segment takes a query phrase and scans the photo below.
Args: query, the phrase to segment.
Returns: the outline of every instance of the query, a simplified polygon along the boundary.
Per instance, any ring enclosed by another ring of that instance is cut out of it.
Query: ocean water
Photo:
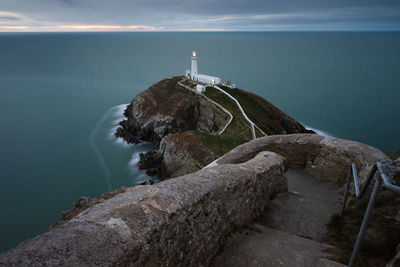
[[[165,77],[184,74],[184,70],[190,67],[191,50],[197,50],[199,57],[199,72],[233,81],[240,87],[262,96],[299,121],[328,135],[360,141],[385,150],[400,150],[400,33],[387,32],[383,33],[282,33],[27,33],[0,33],[0,252],[10,248],[23,240],[44,232],[49,225],[58,221],[62,211],[72,208],[72,203],[82,196],[94,196],[122,186],[131,186],[149,178],[136,168],[139,153],[155,148],[150,144],[128,145],[112,136],[125,107],[137,93]]]

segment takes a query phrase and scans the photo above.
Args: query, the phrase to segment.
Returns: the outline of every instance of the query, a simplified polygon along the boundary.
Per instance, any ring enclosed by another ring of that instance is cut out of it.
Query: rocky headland
[[[147,141],[159,146],[159,150],[140,155],[139,168],[147,170],[147,174],[154,176],[155,175],[162,179],[179,176],[199,170],[235,147],[252,139],[250,127],[241,115],[235,103],[223,94],[212,87],[207,87],[202,94],[195,92],[196,83],[181,76],[161,80],[136,96],[128,106],[124,113],[126,119],[120,122],[120,126],[116,132],[116,137],[122,137],[127,143],[136,143]],[[221,86],[226,91],[238,100],[249,117],[261,130],[256,131],[257,138],[266,135],[301,133],[313,133],[299,123],[288,116],[266,100],[256,95],[237,88],[233,89]]]
[[[341,188],[349,174],[351,163],[356,163],[360,179],[364,179],[377,161],[382,162],[387,173],[394,184],[400,184],[400,158],[392,159],[376,148],[357,142],[314,134],[261,97],[239,89],[220,87],[239,101],[250,120],[257,125],[255,140],[250,126],[241,115],[235,103],[213,87],[206,87],[202,95],[194,90],[196,84],[180,76],[161,80],[136,96],[125,111],[126,119],[120,122],[116,135],[131,143],[147,141],[159,146],[158,150],[142,154],[138,165],[150,174],[165,178],[176,177],[153,185],[149,182],[128,188],[121,188],[94,198],[81,197],[74,205],[74,209],[63,213],[62,221],[50,227],[48,232],[23,242],[16,247],[0,254],[0,266],[36,266],[59,265],[82,266],[90,265],[161,266],[228,266],[230,262],[238,264],[245,251],[260,252],[262,262],[283,264],[282,257],[287,260],[283,266],[341,266],[336,262],[331,263],[330,259],[347,264],[364,212],[367,198],[357,202],[352,191],[343,219],[331,222],[325,230],[326,222],[319,219],[333,212],[313,194],[329,199],[312,184],[309,198],[299,193],[304,187],[293,187],[288,181],[288,171],[297,169],[308,173],[320,183]],[[400,258],[400,196],[382,188],[360,252],[360,259],[369,266],[399,266]],[[249,248],[234,254],[236,243],[242,247],[248,243],[234,241],[250,233],[252,237]],[[287,229],[270,228],[272,219],[287,218],[286,213],[291,219],[285,219]],[[292,205],[296,212],[291,212],[279,206],[293,199],[300,199],[302,207]],[[313,240],[315,233],[328,231],[321,239]],[[254,223],[261,219],[269,218],[262,227]],[[297,233],[298,224],[307,225],[301,232]],[[257,240],[267,245],[256,246],[252,240]],[[312,216],[307,213],[311,208],[319,216]],[[296,263],[319,261],[319,265]],[[252,253],[249,261],[256,262]],[[322,247],[331,249],[328,254]],[[294,191],[288,192],[290,185]],[[315,225],[324,227],[318,230]],[[311,234],[304,235],[303,230]]]

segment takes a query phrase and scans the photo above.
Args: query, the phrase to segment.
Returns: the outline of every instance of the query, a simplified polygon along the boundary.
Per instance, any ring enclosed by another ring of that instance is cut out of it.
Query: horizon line
[[[115,31],[109,30],[111,31],[104,31],[100,30],[96,31],[87,31],[83,30],[77,31],[0,31],[0,35],[2,33],[200,33],[204,32],[213,33],[221,33],[244,32],[400,32],[400,30],[383,29],[377,30],[368,30],[360,29],[358,30],[143,30],[137,31],[133,30]]]

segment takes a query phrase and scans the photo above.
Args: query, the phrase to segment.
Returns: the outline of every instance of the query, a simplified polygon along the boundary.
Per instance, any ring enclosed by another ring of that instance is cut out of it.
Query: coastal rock
[[[204,169],[194,173],[161,182],[153,185],[137,186],[128,189],[124,192],[91,207],[64,224],[53,228],[49,232],[23,242],[15,248],[0,254],[0,266],[52,266],[56,265],[79,266],[95,265],[110,266],[207,266],[222,246],[226,238],[237,228],[247,224],[263,212],[273,194],[287,190],[287,181],[284,175],[284,159],[275,153],[262,152],[247,162],[239,164],[231,164]]]
[[[140,160],[138,164],[139,169],[146,169],[146,174],[159,177],[161,180],[194,172],[202,168],[212,161],[216,159],[216,157],[210,149],[201,142],[201,137],[195,134],[194,131],[187,131],[169,135],[162,139],[159,150],[140,154]]]
[[[92,206],[102,202],[115,196],[118,194],[125,192],[127,188],[126,187],[122,187],[120,188],[110,192],[105,193],[97,197],[93,198],[83,196],[79,198],[76,202],[73,203],[74,208],[70,210],[62,212],[61,219],[59,222],[49,226],[49,230],[57,226],[59,226],[67,222],[82,212],[83,212]]]
[[[146,170],[146,174],[150,176],[156,176],[162,179],[169,177],[165,165],[163,161],[163,154],[159,151],[151,151],[149,152],[140,154],[140,159],[138,163],[138,168],[140,169],[144,169]]]
[[[200,141],[200,137],[196,135],[193,131],[186,131],[181,133],[170,135],[162,139],[160,146],[160,150],[163,155],[163,162],[169,177],[174,177],[197,171],[205,166],[216,158],[213,152],[209,149]]]
[[[121,122],[119,127],[116,132],[116,136],[121,137],[129,143],[137,143],[140,141],[149,141],[159,146],[162,138],[170,134],[191,130],[210,133],[217,132],[225,126],[229,119],[228,115],[216,105],[207,101],[197,94],[182,87],[177,83],[185,77],[173,77],[158,82],[136,96],[128,106],[124,113],[127,119]]]
[[[150,180],[146,180],[146,181],[139,184],[140,185],[153,185],[154,183],[154,181]]]
[[[200,142],[198,137],[193,132],[212,134],[218,134],[230,121],[231,115],[213,101],[208,98],[195,93],[182,83],[186,78],[181,76],[169,78],[158,82],[136,96],[124,112],[126,119],[120,122],[120,126],[116,132],[116,136],[121,137],[129,143],[138,143],[142,141],[148,141],[161,146],[157,153],[147,153],[142,156],[138,168],[147,169],[148,175],[156,175],[161,179],[177,176],[195,171],[215,160],[216,156],[204,143]],[[240,99],[247,103],[249,115],[263,131],[268,134],[295,133],[305,133],[311,132],[267,101],[257,95],[236,88],[231,93],[240,94]],[[238,129],[238,132],[243,132],[243,129]],[[188,142],[183,145],[179,142]],[[249,130],[246,125],[244,130]]]

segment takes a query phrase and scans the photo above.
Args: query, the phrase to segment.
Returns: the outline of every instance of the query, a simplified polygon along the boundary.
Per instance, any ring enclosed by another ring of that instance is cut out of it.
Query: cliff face
[[[228,115],[215,105],[206,101],[200,96],[178,85],[178,83],[184,77],[172,77],[174,78],[165,79],[155,84],[135,97],[124,113],[127,119],[120,123],[121,127],[117,129],[116,135],[123,138],[129,143],[137,143],[141,141],[149,141],[159,146],[162,138],[168,135],[189,130],[196,130],[202,132],[212,133],[217,132],[223,128],[229,119]]]
[[[194,172],[204,167],[214,160],[215,160],[216,156],[201,140],[201,136],[197,135],[192,131],[186,131],[181,133],[168,136],[163,139],[160,146],[160,150],[163,156],[163,161],[167,173],[170,174],[170,177],[174,177]]]
[[[156,175],[162,179],[190,173],[200,169],[238,145],[251,140],[250,126],[245,122],[234,103],[220,92],[213,91],[214,88],[208,87],[204,96],[191,91],[189,87],[195,87],[192,82],[181,76],[161,80],[136,96],[128,106],[125,112],[126,119],[120,123],[121,127],[117,129],[116,136],[122,137],[129,143],[137,143],[141,141],[148,141],[160,146],[160,151],[142,154],[139,164],[139,168],[147,169],[148,175]],[[309,131],[296,121],[285,114],[267,101],[258,96],[239,89],[231,89],[222,87],[237,99],[254,122],[267,134],[305,133]],[[222,135],[218,134],[229,125]],[[261,131],[258,136],[262,136]]]

